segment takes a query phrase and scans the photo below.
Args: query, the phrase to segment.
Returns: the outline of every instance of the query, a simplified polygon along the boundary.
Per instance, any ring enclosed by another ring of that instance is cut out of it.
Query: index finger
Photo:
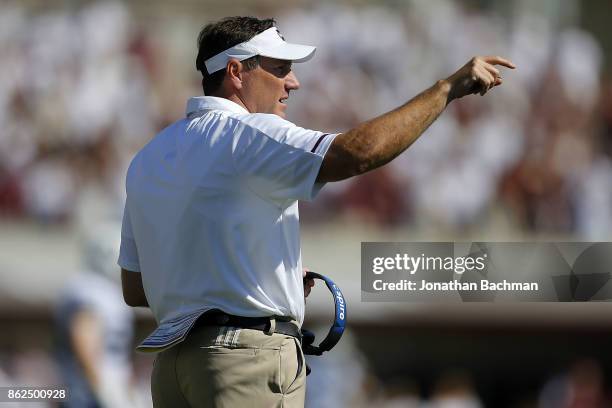
[[[486,56],[482,58],[486,63],[500,65],[513,69],[517,67],[511,61],[506,59],[499,56]]]

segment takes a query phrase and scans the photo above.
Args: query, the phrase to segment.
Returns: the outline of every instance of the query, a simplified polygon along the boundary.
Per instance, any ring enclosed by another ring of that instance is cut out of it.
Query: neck
[[[213,96],[227,99],[241,106],[248,111],[251,112],[248,108],[243,102],[237,94],[233,93],[220,92],[211,95],[209,96]]]

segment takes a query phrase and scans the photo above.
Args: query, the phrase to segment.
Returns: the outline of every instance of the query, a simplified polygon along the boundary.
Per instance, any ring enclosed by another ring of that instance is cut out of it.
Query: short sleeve
[[[302,128],[275,115],[267,114],[251,114],[240,120],[243,124],[235,134],[233,157],[238,172],[245,177],[250,187],[258,194],[275,201],[298,200],[312,200],[325,183],[315,183],[324,157],[335,135]]]
[[[140,272],[140,267],[137,248],[132,229],[132,226],[128,207],[126,202],[123,216],[121,237],[120,254],[119,252],[118,264],[121,268],[135,272]]]

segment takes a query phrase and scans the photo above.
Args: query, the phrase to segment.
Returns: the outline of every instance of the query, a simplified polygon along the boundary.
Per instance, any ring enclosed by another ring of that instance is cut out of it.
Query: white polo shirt
[[[204,311],[215,308],[238,316],[290,316],[302,324],[304,316],[304,301],[299,230],[298,200],[312,200],[323,185],[315,183],[323,158],[335,135],[304,129],[273,114],[250,113],[239,105],[227,99],[214,97],[195,97],[188,100],[186,117],[163,130],[136,155],[129,168],[126,181],[127,198],[123,221],[121,250],[118,263],[124,269],[141,273],[147,300],[160,327],[157,340],[188,332],[186,321],[191,324]]]

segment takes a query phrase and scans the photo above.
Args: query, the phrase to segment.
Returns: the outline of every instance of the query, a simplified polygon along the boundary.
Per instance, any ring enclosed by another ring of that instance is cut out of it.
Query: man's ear
[[[226,67],[226,76],[234,89],[242,89],[242,84],[243,64],[237,60],[231,59],[228,63]]]

